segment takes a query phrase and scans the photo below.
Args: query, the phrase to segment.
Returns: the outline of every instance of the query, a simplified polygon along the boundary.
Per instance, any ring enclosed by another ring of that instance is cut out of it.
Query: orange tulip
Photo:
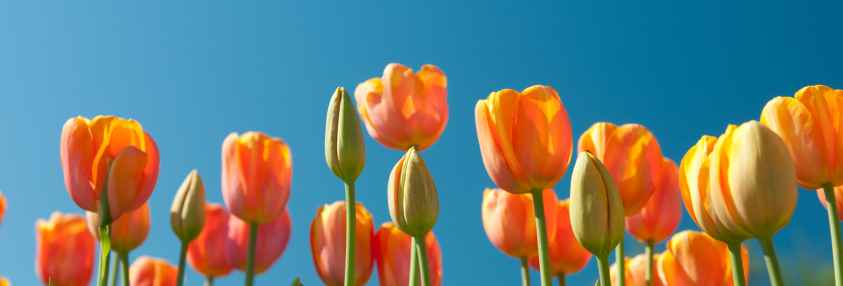
[[[647,255],[641,254],[631,258],[625,258],[625,285],[634,286],[644,286],[648,285],[646,280],[647,262]],[[653,268],[652,286],[660,286],[664,285],[658,277],[658,273],[656,269],[656,262],[659,256],[658,254],[654,254],[653,263]],[[611,275],[612,285],[617,285],[617,276],[619,272],[617,269],[617,263],[615,263],[611,271]]]
[[[834,187],[834,190],[836,201],[837,218],[840,220],[843,220],[843,186]],[[820,201],[824,207],[828,208],[828,202],[824,192],[820,191],[817,194]]]
[[[395,63],[391,63],[385,67],[382,77],[370,79],[358,85],[355,90],[355,96],[360,114],[369,134],[375,139],[386,147],[405,151],[414,145],[419,150],[425,149],[437,141],[448,122],[447,79],[443,71],[434,65],[423,65],[421,69],[415,73],[408,67]]]
[[[401,231],[392,223],[384,223],[377,232],[373,244],[373,254],[376,260],[378,271],[378,279],[381,286],[407,286],[409,277],[408,275],[409,271],[411,254],[411,237]],[[438,286],[442,284],[442,256],[440,246],[432,231],[427,234],[425,241],[426,249],[428,257],[429,275],[431,286]]]
[[[654,192],[649,200],[639,212],[630,216],[626,217],[626,227],[632,235],[641,242],[653,244],[668,238],[678,225],[681,218],[680,193],[678,179],[677,168],[675,164],[671,159],[664,158],[662,167],[663,173],[654,190]]]
[[[254,260],[254,273],[259,274],[264,272],[269,269],[276,260],[281,257],[289,241],[291,230],[291,220],[288,212],[285,208],[283,214],[272,221],[258,225],[256,252]],[[247,261],[249,241],[249,224],[240,219],[235,216],[231,216],[229,222],[229,237],[233,243],[229,256],[233,264],[241,271],[245,271],[247,266]]]
[[[484,165],[488,173],[497,186],[510,192],[519,193],[526,193],[534,189],[552,188],[562,176],[571,160],[572,146],[571,127],[567,112],[558,94],[551,86],[534,85],[520,92],[510,89],[506,89],[491,93],[487,99],[478,101],[475,108],[476,129]]]
[[[90,120],[83,117],[70,118],[65,124],[62,130],[60,149],[62,167],[66,189],[78,206],[88,211],[97,212],[102,189],[107,189],[107,193],[110,219],[115,219],[124,213],[139,207],[148,200],[155,186],[159,169],[159,156],[157,147],[151,136],[145,132],[138,121],[112,116],[97,116]]]
[[[130,284],[134,286],[173,286],[177,285],[177,273],[178,269],[163,259],[162,259],[143,256],[136,259],[132,264],[129,270],[130,276]]]
[[[200,233],[189,245],[187,253],[187,262],[198,272],[207,277],[218,277],[226,275],[231,272],[234,266],[226,254],[231,251],[233,245],[228,236],[230,215],[227,210],[218,204],[208,203],[205,206],[205,225]]]
[[[498,189],[486,189],[483,194],[483,199],[481,212],[484,229],[490,242],[501,251],[510,256],[517,258],[528,258],[538,254],[538,249],[535,219],[532,196],[527,194],[514,194]],[[557,198],[555,192],[551,189],[545,189],[543,193],[544,208],[548,226],[548,241],[555,241],[555,232],[551,226],[556,226],[558,211],[556,211]]]
[[[85,220],[82,216],[71,214],[63,214],[55,211],[47,221],[39,219],[36,224],[36,272],[44,285],[67,286],[77,286],[88,285],[92,273],[95,251],[95,241],[93,236],[88,232]]]
[[[611,123],[599,122],[594,124],[579,137],[579,151],[585,151],[591,153],[604,164],[616,182],[623,203],[625,216],[629,216],[638,212],[647,202],[661,180],[663,164],[661,150],[658,142],[651,132],[644,126],[637,124],[625,124],[618,126]]]
[[[286,143],[280,139],[270,137],[260,132],[248,132],[241,135],[234,133],[230,134],[224,141],[222,149],[222,192],[225,203],[233,215],[248,222],[261,224],[272,221],[284,212],[289,197],[292,172],[292,161],[290,149]]]
[[[550,260],[550,265],[551,273],[556,276],[573,274],[582,270],[587,264],[592,255],[590,252],[581,246],[574,236],[571,226],[569,216],[569,200],[565,199],[556,203],[553,207],[547,208],[556,213],[555,223],[547,225],[550,233],[555,233],[554,239],[550,240],[548,253]],[[532,256],[529,261],[531,267],[535,269],[539,269],[539,258],[536,256]],[[535,238],[532,242],[535,243]]]
[[[794,97],[776,97],[769,101],[765,106],[761,114],[761,123],[767,126],[780,136],[787,145],[794,160],[798,182],[807,189],[816,189],[827,183],[833,186],[843,185],[843,139],[843,128],[840,124],[843,119],[843,90],[835,89],[823,85],[805,86],[795,93]]]
[[[0,191],[0,223],[2,223],[5,214],[6,208],[6,199],[4,195]]]
[[[9,286],[11,285],[8,279],[4,277],[0,276],[0,286]]]
[[[728,246],[724,243],[716,240],[704,233],[692,231],[684,231],[674,235],[668,242],[666,251],[661,254],[657,261],[658,274],[662,284],[674,286],[709,285],[720,285],[729,286],[733,285],[732,274],[732,267],[729,261]],[[747,248],[741,245],[741,253],[743,268],[749,269],[749,257]],[[749,280],[748,272],[744,272],[745,282]]]
[[[115,251],[125,254],[140,246],[144,242],[148,235],[150,228],[150,211],[147,203],[144,203],[142,206],[125,214],[111,223],[111,246]],[[99,238],[99,216],[95,213],[91,212],[87,212],[87,222],[89,230],[96,238]]]
[[[320,278],[327,285],[343,285],[345,274],[345,238],[346,224],[345,219],[346,205],[345,201],[340,201],[320,207],[311,225],[310,240],[313,261]],[[356,211],[355,266],[354,285],[363,285],[369,280],[374,262],[372,256],[373,224],[371,215],[361,203],[357,203]]]

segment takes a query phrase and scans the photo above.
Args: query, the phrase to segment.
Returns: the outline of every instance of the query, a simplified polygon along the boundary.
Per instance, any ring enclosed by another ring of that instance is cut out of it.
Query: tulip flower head
[[[489,240],[494,246],[504,253],[515,258],[529,258],[538,254],[538,247],[536,235],[535,213],[534,213],[532,196],[528,194],[514,194],[498,189],[486,189],[483,193],[483,199],[481,212],[484,229]],[[544,189],[543,198],[545,216],[548,222],[549,229],[554,229],[549,226],[556,226],[558,221],[558,212],[556,211],[557,199],[555,192],[551,189]],[[554,242],[556,231],[548,231],[549,241]]]
[[[373,254],[376,260],[378,271],[378,280],[381,286],[407,286],[409,277],[409,273],[412,245],[410,236],[400,230],[392,223],[384,223],[376,233],[373,245]],[[428,232],[425,238],[425,246],[429,260],[428,259],[430,286],[440,286],[442,283],[442,256],[440,246],[433,232]]]
[[[781,137],[793,158],[798,183],[807,189],[816,189],[827,183],[833,186],[843,185],[843,139],[843,128],[840,124],[843,119],[843,90],[837,89],[822,85],[805,86],[795,93],[794,97],[776,97],[769,101],[762,110],[760,121]]]
[[[110,235],[112,249],[120,253],[127,253],[137,248],[144,242],[148,235],[150,228],[150,212],[147,202],[140,207],[125,214],[112,222]],[[99,226],[100,220],[98,214],[91,212],[86,212],[89,232],[99,240]]]
[[[673,232],[679,224],[681,217],[680,193],[678,179],[677,168],[674,162],[666,158],[663,161],[663,173],[651,197],[641,210],[637,213],[626,217],[626,227],[632,235],[641,242],[650,243],[656,243],[668,238]]]
[[[132,264],[129,270],[130,276],[130,284],[134,286],[177,286],[177,273],[178,269],[165,260],[161,259],[143,256],[136,259]]]
[[[7,278],[0,276],[0,286],[10,286],[11,284]]]
[[[661,181],[663,161],[660,147],[657,140],[647,128],[638,124],[626,124],[618,126],[610,123],[600,122],[593,125],[579,137],[579,152],[585,151],[591,153],[605,165],[618,187],[624,207],[624,212],[626,216],[637,213],[648,201],[650,197]]]
[[[36,223],[36,272],[44,285],[67,286],[79,286],[88,285],[92,274],[95,251],[95,241],[93,236],[88,232],[85,220],[82,216],[71,214],[65,214],[54,212],[47,221],[39,219]]]
[[[552,188],[562,176],[571,160],[572,144],[571,127],[567,112],[558,94],[551,86],[534,85],[520,92],[510,89],[506,89],[491,93],[487,99],[478,101],[475,108],[476,129],[484,165],[489,175],[499,188],[515,193],[527,193],[535,189]]]
[[[674,235],[668,242],[666,250],[657,258],[657,267],[659,279],[663,285],[679,286],[704,285],[716,285],[733,286],[732,273],[732,267],[729,261],[728,248],[726,244],[711,237],[704,233],[692,231],[684,231]],[[741,245],[741,256],[744,269],[749,269],[749,257],[747,248]],[[745,281],[748,281],[748,272],[745,272]]]
[[[97,116],[92,119],[77,117],[68,120],[62,130],[60,149],[62,167],[66,189],[78,206],[87,211],[98,212],[103,189],[107,191],[109,221],[115,219],[124,213],[137,208],[147,201],[153,190],[157,179],[159,168],[159,156],[157,147],[151,136],[145,132],[138,121],[112,116]]]
[[[338,87],[331,99],[326,117],[325,154],[327,164],[336,176],[347,182],[354,182],[362,170],[365,162],[365,150],[359,120],[350,98],[343,87]]]
[[[343,285],[345,274],[345,238],[346,224],[345,220],[346,204],[343,200],[332,204],[323,206],[318,209],[316,216],[311,224],[310,241],[313,260],[318,274],[325,285]],[[372,217],[362,204],[358,203],[356,208],[355,249],[356,247],[354,285],[364,285],[370,278],[374,261],[372,254],[372,243],[374,232]]]
[[[370,79],[358,85],[355,90],[355,96],[358,106],[358,110],[370,136],[386,147],[403,151],[413,147],[423,151],[438,140],[448,121],[447,86],[447,78],[443,71],[434,65],[423,65],[419,71],[415,73],[408,67],[395,63],[391,63],[385,67],[382,77]]]
[[[592,256],[590,252],[581,246],[574,236],[571,226],[569,213],[570,201],[567,199],[556,203],[550,208],[544,209],[551,209],[555,214],[554,220],[548,219],[548,225],[549,233],[552,234],[553,239],[549,239],[549,246],[548,253],[550,260],[550,265],[551,273],[557,276],[561,274],[567,275],[582,271]],[[529,258],[530,266],[537,270],[540,268],[539,259],[536,255]],[[549,198],[545,198],[546,203]],[[545,216],[550,218],[550,215]],[[536,239],[533,239],[534,244]]]
[[[250,223],[256,223],[260,224],[272,221],[284,212],[289,197],[292,172],[292,161],[290,149],[286,143],[280,139],[270,137],[260,132],[248,132],[241,135],[234,133],[230,134],[224,141],[222,151],[222,192],[225,203],[233,215]]]
[[[224,276],[231,272],[234,266],[227,255],[227,253],[232,251],[233,243],[228,236],[230,215],[227,210],[218,204],[209,203],[205,205],[205,224],[202,230],[196,238],[190,242],[187,252],[187,262],[198,272],[208,277],[217,277]]]
[[[415,237],[423,236],[432,229],[438,216],[439,207],[438,194],[432,177],[429,172],[424,161],[415,148],[411,147],[393,168],[389,176],[388,195],[388,206],[392,220],[402,231]]]
[[[608,255],[623,238],[624,222],[623,205],[617,187],[605,166],[596,158],[588,152],[580,152],[571,177],[570,219],[571,227],[575,237],[580,244],[591,253],[599,257]]]
[[[270,268],[281,256],[285,250],[291,234],[291,220],[288,212],[285,208],[282,214],[273,221],[258,225],[256,252],[254,263],[254,273],[259,274],[264,272]],[[247,261],[249,241],[249,224],[235,216],[231,216],[229,220],[229,238],[232,242],[232,246],[229,253],[229,256],[233,264],[241,271],[245,271],[247,266]]]
[[[172,204],[170,211],[170,219],[173,232],[184,242],[192,241],[201,231],[205,222],[205,192],[204,185],[197,171],[193,170],[188,175],[180,187]]]

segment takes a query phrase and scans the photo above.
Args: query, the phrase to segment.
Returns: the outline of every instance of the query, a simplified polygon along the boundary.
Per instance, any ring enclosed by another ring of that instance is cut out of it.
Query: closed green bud
[[[421,237],[432,229],[437,219],[439,208],[438,194],[432,177],[423,160],[414,147],[411,147],[393,168],[390,174],[388,186],[388,204],[392,221],[405,233],[414,237]]]
[[[325,145],[325,157],[328,165],[336,176],[346,182],[351,183],[356,179],[363,169],[365,162],[365,155],[364,144],[357,112],[354,107],[350,97],[343,87],[337,88],[330,101],[326,118]]]
[[[188,175],[177,192],[170,210],[172,231],[185,243],[191,241],[197,237],[203,228],[205,220],[205,192],[204,185],[196,170],[192,170]]]
[[[624,226],[624,210],[619,192],[612,178],[603,164],[589,153],[580,151],[572,173],[570,195],[570,215],[571,227],[575,237],[580,244],[589,251],[599,257],[604,257],[610,253],[623,238]]]

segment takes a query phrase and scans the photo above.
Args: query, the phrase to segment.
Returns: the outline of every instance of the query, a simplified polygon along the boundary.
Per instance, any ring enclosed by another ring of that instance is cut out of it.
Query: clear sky
[[[157,255],[176,263],[178,246],[168,224],[168,210],[175,191],[189,170],[196,167],[204,177],[209,201],[220,202],[220,147],[227,133],[259,130],[284,139],[292,146],[294,169],[290,208],[294,231],[286,252],[270,271],[256,278],[260,285],[285,285],[296,275],[307,285],[319,285],[309,250],[309,225],[319,205],[343,199],[342,187],[323,162],[324,117],[328,99],[336,86],[354,87],[363,80],[380,75],[387,62],[399,62],[415,68],[428,62],[439,66],[448,74],[450,121],[440,140],[423,154],[435,178],[440,193],[441,211],[435,230],[444,252],[444,285],[512,285],[519,282],[518,262],[493,248],[481,227],[480,208],[483,188],[493,186],[482,165],[474,127],[474,103],[494,90],[548,83],[558,90],[570,115],[575,138],[595,121],[636,122],[648,126],[657,136],[666,155],[677,161],[702,134],[720,134],[727,124],[757,119],[765,102],[776,95],[789,95],[805,84],[822,83],[843,89],[843,41],[839,14],[843,2],[737,1],[554,1],[336,1],[28,1],[0,2],[0,188],[8,198],[8,212],[0,230],[0,275],[9,276],[15,285],[34,285],[34,222],[54,211],[81,212],[65,191],[59,160],[59,135],[64,120],[77,115],[115,114],[139,120],[158,142],[162,155],[159,182],[150,200],[154,224],[148,241],[132,255]],[[825,214],[814,192],[801,191],[795,217],[775,238],[787,279],[796,283],[801,269],[824,270],[832,263]],[[372,212],[378,225],[388,220],[385,189],[388,171],[401,154],[383,147],[366,136],[367,164],[358,182],[359,199]],[[753,285],[767,285],[760,248],[754,240],[750,245]],[[596,277],[595,260],[581,273],[571,276],[570,285],[591,285]],[[243,274],[236,273],[219,280],[219,285],[242,285]],[[559,196],[567,198],[569,170],[556,189]],[[681,229],[697,229],[683,210]],[[187,285],[199,285],[201,277],[189,269]],[[641,252],[641,247],[631,246],[631,253]],[[376,285],[374,272],[369,284]]]

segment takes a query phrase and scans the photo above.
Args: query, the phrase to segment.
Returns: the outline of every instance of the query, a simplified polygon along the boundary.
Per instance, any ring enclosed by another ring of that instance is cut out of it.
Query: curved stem
[[[830,236],[832,244],[835,285],[838,286],[843,286],[843,261],[841,261],[841,250],[840,229],[838,220],[835,193],[831,184],[827,183],[823,185],[823,190],[828,204],[827,208]]]
[[[182,241],[181,246],[179,258],[179,262],[177,280],[177,285],[180,286],[184,285],[183,281],[184,281],[185,264],[187,249],[189,242]]]
[[[419,272],[419,276],[421,276],[421,286],[432,286],[430,283],[429,266],[428,257],[425,245],[425,241],[422,236],[414,239],[413,241],[417,250],[417,254],[419,258],[418,262],[420,265]]]
[[[129,261],[129,252],[124,252],[126,253],[118,254],[118,256],[121,262],[122,268],[123,286],[130,286],[130,282]]]
[[[254,263],[256,248],[257,240],[258,224],[253,222],[249,224],[250,229],[249,238],[248,253],[247,260],[246,279],[245,286],[254,286]]]
[[[520,269],[522,281],[521,285],[524,286],[530,286],[530,276],[528,264],[528,260],[526,257],[522,257],[521,259],[520,257],[521,265]]]
[[[653,284],[653,261],[654,243],[651,241],[647,241],[645,250],[647,259],[647,263],[645,276],[646,284],[648,286],[652,286]]]
[[[214,284],[214,277],[212,276],[206,276],[205,286],[213,286]]]
[[[534,189],[531,191],[533,202],[538,244],[541,284],[543,286],[551,286],[548,252],[548,239],[546,227],[546,222],[543,198],[541,189]]]
[[[780,270],[780,266],[778,260],[772,241],[768,237],[763,239],[758,239],[761,243],[762,249],[765,257],[765,262],[767,266],[769,278],[772,286],[782,286],[783,284],[782,278]]]
[[[729,256],[731,261],[733,281],[733,286],[745,286],[745,278],[741,253],[741,242],[728,242]]]
[[[559,286],[564,286],[566,285],[565,274],[564,272],[558,274],[558,282]]]
[[[624,242],[624,238],[622,237],[619,242],[616,248],[616,261],[618,268],[618,285],[623,286],[625,285],[625,265]]]
[[[611,286],[610,269],[609,271],[608,254],[603,256],[599,256],[597,257],[599,276],[600,274],[600,286]]]
[[[346,206],[346,233],[345,266],[345,275],[344,286],[354,286],[355,254],[355,245],[356,213],[355,187],[353,182],[345,184]]]
[[[112,276],[111,279],[111,284],[112,286],[116,286],[118,285],[120,261],[119,258],[117,259],[115,259],[111,269],[113,269],[110,274]],[[118,256],[119,257],[119,253]]]
[[[419,268],[418,250],[415,246],[416,242],[415,243],[416,238],[412,236],[411,240],[412,240],[410,248],[411,250],[410,262],[410,266],[408,275],[409,281],[408,286],[418,286],[419,284],[418,268]]]

